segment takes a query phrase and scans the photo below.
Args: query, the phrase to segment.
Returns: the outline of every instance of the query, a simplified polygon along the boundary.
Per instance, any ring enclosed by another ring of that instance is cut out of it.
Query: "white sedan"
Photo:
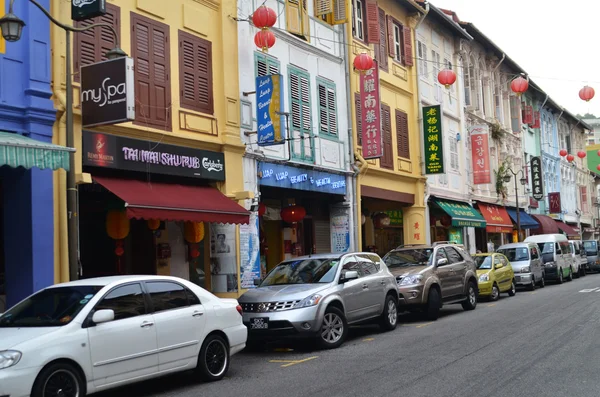
[[[194,284],[179,278],[155,276],[116,276],[81,280],[48,287],[27,298],[0,316],[0,396],[21,397],[82,397],[88,394],[180,371],[195,369],[201,379],[210,381],[222,379],[228,370],[230,356],[242,350],[247,341],[247,330],[242,321],[242,308],[235,299],[221,299]]]

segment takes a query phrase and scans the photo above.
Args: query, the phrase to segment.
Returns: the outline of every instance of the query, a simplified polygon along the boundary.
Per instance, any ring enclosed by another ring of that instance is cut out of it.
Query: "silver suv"
[[[269,339],[279,339],[287,337],[304,337],[315,338],[323,348],[336,348],[342,344],[347,335],[349,324],[377,321],[384,330],[396,329],[398,296],[395,279],[379,256],[372,253],[351,253],[349,254],[329,254],[304,256],[284,261],[271,270],[258,286],[243,294],[239,299],[243,312],[243,321],[249,330],[248,341],[250,346],[256,346]]]
[[[400,296],[398,308],[413,312],[424,312],[428,320],[436,320],[443,304],[461,303],[464,310],[472,310],[476,308],[478,296],[478,288],[475,262],[462,246],[447,242],[437,242],[432,245],[423,245],[401,246],[385,255],[383,259],[389,269],[396,277]]]

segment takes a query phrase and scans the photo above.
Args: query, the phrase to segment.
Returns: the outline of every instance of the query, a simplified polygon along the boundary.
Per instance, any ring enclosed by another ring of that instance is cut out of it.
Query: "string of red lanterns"
[[[252,22],[254,26],[260,29],[254,36],[254,42],[256,46],[266,53],[269,49],[273,47],[276,41],[275,35],[269,28],[275,25],[277,18],[276,12],[272,9],[262,4],[252,15]]]

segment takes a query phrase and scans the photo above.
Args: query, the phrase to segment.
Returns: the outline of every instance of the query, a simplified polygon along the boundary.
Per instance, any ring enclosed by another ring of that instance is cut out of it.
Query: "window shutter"
[[[302,36],[303,36],[305,40],[310,41],[310,18],[308,12],[308,0],[301,0],[302,4],[301,8],[302,30]]]
[[[332,13],[333,11],[333,0],[315,0],[315,15],[320,17],[321,16]]]
[[[300,8],[299,0],[286,0],[286,30],[290,33],[298,35],[302,35],[302,20]]]
[[[377,0],[366,0],[366,7],[367,40],[367,44],[376,43],[380,42],[380,33],[379,10]]]
[[[291,102],[292,124],[292,128],[299,130],[301,127],[301,116],[300,93],[300,87],[299,76],[291,72],[290,77],[290,88]]]
[[[534,118],[534,120],[532,128],[540,128],[541,126],[540,113],[539,111],[535,111],[533,112]]]
[[[357,144],[358,146],[362,146],[362,109],[361,105],[360,94],[358,93],[354,93],[355,112],[356,124],[356,134]]]
[[[403,26],[404,52],[404,64],[407,66],[413,66],[414,63],[412,53],[413,48],[411,30],[410,26]]]
[[[328,88],[327,93],[327,106],[329,113],[329,134],[337,134],[337,118],[336,107],[335,90],[332,88]]]
[[[524,101],[522,104],[522,120],[523,124],[532,124],[533,122],[533,110],[532,106],[528,106]]]
[[[521,118],[519,110],[519,102],[515,96],[510,96],[510,104],[511,120],[511,124],[512,132],[515,133],[520,133],[521,129]]]
[[[319,108],[319,113],[320,131],[329,132],[328,118],[327,95],[327,89],[323,84],[318,84]]]
[[[212,71],[212,43],[201,38],[179,30],[179,53],[180,85],[181,95],[180,102],[183,107],[193,110],[209,114],[213,114],[214,110]]]
[[[392,144],[391,123],[391,114],[390,107],[384,104],[381,105],[382,115],[382,127],[383,155],[380,159],[380,164],[381,168],[393,169],[393,148]]]
[[[332,24],[335,25],[343,24],[347,23],[350,19],[350,7],[348,7],[346,0],[333,0],[333,8],[334,6],[333,15],[333,19]]]
[[[399,157],[410,159],[409,137],[408,116],[406,113],[397,109],[395,110],[396,122],[397,148]]]
[[[396,56],[395,49],[394,25],[394,24],[393,20],[391,16],[387,16],[387,32],[388,48],[389,56],[393,58]]]
[[[256,63],[256,69],[257,77],[260,77],[268,75],[268,67],[266,58],[262,57],[257,57]]]
[[[379,30],[380,34],[379,45],[378,43],[379,49],[379,56],[378,63],[381,70],[388,71],[388,58],[386,40],[386,17],[384,9],[379,8],[378,13],[379,11],[379,20],[380,28]]]

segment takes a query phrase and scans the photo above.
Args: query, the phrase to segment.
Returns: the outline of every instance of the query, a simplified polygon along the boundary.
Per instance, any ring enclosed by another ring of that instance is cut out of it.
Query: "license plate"
[[[268,329],[269,322],[269,318],[252,318],[251,321],[251,329]]]

